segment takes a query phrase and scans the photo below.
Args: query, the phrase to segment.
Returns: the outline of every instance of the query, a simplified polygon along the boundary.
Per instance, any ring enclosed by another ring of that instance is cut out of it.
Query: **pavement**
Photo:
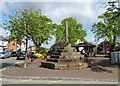
[[[108,58],[97,57],[92,57],[92,60],[96,60],[95,59],[99,60],[100,63],[103,62],[103,64],[97,64],[97,67],[95,66],[91,68],[85,68],[78,70],[56,70],[45,68],[40,67],[40,65],[41,61],[45,61],[41,59],[36,59],[36,60],[32,62],[29,59],[27,62],[27,67],[26,69],[20,68],[23,67],[24,62],[17,64],[19,65],[13,66],[12,66],[4,70],[2,70],[2,80],[7,82],[11,80],[20,80],[24,82],[24,81],[30,83],[37,83],[38,80],[38,83],[48,82],[49,79],[49,83],[54,83],[52,82],[59,83],[77,83],[85,83],[87,84],[92,83],[92,84],[96,83],[101,84],[99,83],[108,84],[118,84],[118,73],[119,69],[118,67],[113,65],[109,65]],[[64,81],[68,81],[69,82],[64,82]]]

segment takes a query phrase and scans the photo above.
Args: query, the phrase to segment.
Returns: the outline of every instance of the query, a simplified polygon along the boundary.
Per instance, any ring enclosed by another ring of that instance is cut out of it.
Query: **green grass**
[[[120,61],[116,62],[114,63],[120,63]]]
[[[111,55],[107,54],[106,53],[105,57],[111,57]]]
[[[27,68],[22,67],[20,68],[25,69],[29,69],[26,67]]]

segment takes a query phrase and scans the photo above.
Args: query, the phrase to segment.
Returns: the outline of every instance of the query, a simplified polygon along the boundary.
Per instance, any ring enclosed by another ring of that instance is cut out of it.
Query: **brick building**
[[[8,50],[13,51],[17,51],[17,41],[15,40],[11,41],[10,41],[8,45]]]

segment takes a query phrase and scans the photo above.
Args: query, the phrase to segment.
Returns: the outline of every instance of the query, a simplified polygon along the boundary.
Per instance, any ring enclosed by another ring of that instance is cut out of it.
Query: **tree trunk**
[[[113,41],[111,45],[111,52],[115,51],[114,50],[114,49],[116,42],[116,35],[113,36]]]
[[[21,51],[21,46],[22,44],[20,42],[20,49]]]
[[[26,37],[26,49],[25,52],[26,50],[25,55],[24,67],[25,69],[27,66],[27,51],[28,39]]]
[[[112,43],[111,46],[111,52],[113,52],[114,51],[115,43]]]

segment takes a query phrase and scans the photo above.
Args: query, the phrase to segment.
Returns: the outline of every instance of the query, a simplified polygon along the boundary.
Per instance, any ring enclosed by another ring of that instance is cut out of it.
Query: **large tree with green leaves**
[[[9,39],[12,40],[17,39],[18,42],[21,43],[21,41],[26,40],[26,50],[27,52],[27,48],[28,40],[32,40],[34,44],[38,47],[40,47],[42,43],[47,43],[47,42],[51,37],[51,32],[52,28],[51,26],[52,20],[48,18],[44,15],[41,14],[41,10],[36,10],[36,11],[25,9],[24,10],[16,11],[16,13],[13,17],[13,15],[9,15],[9,19],[8,21],[4,23],[4,27],[5,29],[10,31],[10,34]]]
[[[112,51],[114,47],[117,40],[117,37],[120,36],[120,23],[119,25],[120,19],[120,8],[118,8],[115,4],[115,2],[109,2],[109,4],[108,2],[109,6],[106,11],[106,12],[99,16],[97,17],[103,21],[98,22],[91,27],[93,27],[92,30],[96,35],[94,36],[97,36],[98,40],[102,38],[107,38],[111,45],[111,51]]]
[[[86,31],[82,29],[82,24],[78,23],[77,23],[76,19],[69,17],[71,18],[67,18],[63,20],[62,19],[61,25],[56,25],[54,32],[55,38],[56,36],[56,41],[57,43],[61,42],[65,42],[65,23],[67,20],[68,24],[68,39],[69,43],[74,44],[75,44],[77,40],[79,40],[84,41],[85,39],[84,38],[86,35]]]

